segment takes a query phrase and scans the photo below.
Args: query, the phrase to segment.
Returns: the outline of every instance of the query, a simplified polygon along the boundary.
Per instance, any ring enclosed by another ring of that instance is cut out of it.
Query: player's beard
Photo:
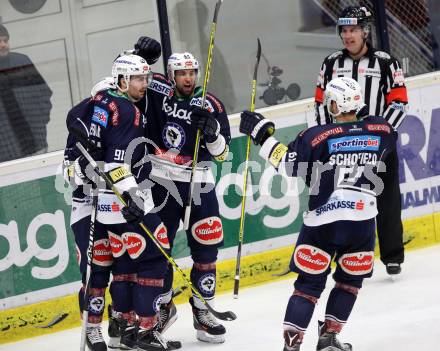
[[[188,86],[176,87],[178,94],[183,97],[189,97],[193,94],[195,87],[195,82],[194,82],[190,85],[192,86]]]

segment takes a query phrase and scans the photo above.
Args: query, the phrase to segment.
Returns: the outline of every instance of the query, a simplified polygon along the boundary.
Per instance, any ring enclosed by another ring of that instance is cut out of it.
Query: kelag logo
[[[328,140],[329,153],[334,153],[340,151],[364,151],[366,150],[375,151],[379,150],[380,142],[380,137],[376,136],[368,135],[361,136],[344,137],[333,139]]]

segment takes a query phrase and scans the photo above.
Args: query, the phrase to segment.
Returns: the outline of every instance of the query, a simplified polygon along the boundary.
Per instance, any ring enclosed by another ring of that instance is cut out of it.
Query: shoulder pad
[[[391,60],[391,56],[387,53],[383,51],[376,51],[375,50],[374,55],[377,57],[389,60],[390,58]]]
[[[335,59],[341,56],[342,56],[343,52],[340,50],[338,51],[337,51],[333,53],[328,56],[327,55],[327,60]]]

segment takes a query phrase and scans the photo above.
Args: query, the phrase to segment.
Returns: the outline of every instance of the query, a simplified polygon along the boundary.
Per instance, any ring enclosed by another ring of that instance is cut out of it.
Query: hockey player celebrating
[[[167,236],[167,229],[156,214],[150,212],[154,206],[151,196],[147,190],[140,188],[143,172],[135,166],[146,154],[145,144],[139,144],[134,148],[132,143],[145,135],[146,119],[134,103],[144,98],[146,90],[151,78],[150,67],[142,57],[135,55],[125,55],[116,59],[113,65],[112,72],[115,87],[101,91],[93,97],[93,109],[89,133],[89,137],[101,151],[101,159],[96,160],[104,162],[104,170],[109,176],[127,204],[125,207],[111,190],[101,189],[98,197],[97,220],[101,225],[99,230],[104,230],[108,236],[114,260],[112,268],[113,280],[110,288],[114,306],[124,324],[120,345],[111,345],[115,347],[123,346],[143,350],[172,350],[180,347],[180,343],[174,342],[170,343],[164,340],[159,330],[157,303],[163,288],[165,274],[167,270],[167,261],[152,241],[137,224],[142,221],[166,251],[170,248]],[[87,164],[81,156],[76,162],[79,166],[77,172],[84,177],[92,177],[87,171]]]
[[[245,111],[241,114],[240,131],[250,136],[256,144],[261,145],[260,155],[279,171],[291,177],[302,176],[310,188],[309,209],[304,214],[304,220],[290,264],[291,270],[298,273],[294,291],[288,302],[284,322],[284,351],[298,351],[318,300],[325,286],[327,277],[331,270],[330,265],[333,256],[337,266],[332,278],[336,281],[327,302],[324,322],[319,322],[319,336],[317,351],[352,351],[352,345],[338,341],[337,336],[348,319],[364,279],[371,276],[374,262],[375,218],[377,213],[376,196],[384,186],[377,175],[382,164],[396,148],[396,134],[391,126],[382,117],[370,116],[358,121],[356,113],[364,106],[360,85],[352,78],[335,78],[326,85],[325,102],[334,123],[310,128],[302,132],[287,147],[273,138],[274,124],[258,113]]]
[[[221,162],[227,158],[230,139],[230,128],[224,105],[211,93],[206,94],[205,105],[202,109],[202,87],[196,85],[199,77],[199,63],[191,53],[175,53],[169,57],[167,68],[168,78],[159,73],[155,73],[147,91],[146,97],[136,103],[141,111],[145,111],[148,127],[146,131],[152,168],[150,178],[155,184],[151,190],[158,215],[166,225],[171,248],[181,220],[184,214],[184,206],[190,187],[191,164],[194,150],[197,128],[202,131],[201,145],[198,159],[203,166],[196,167],[194,178],[196,193],[193,199],[189,228],[186,234],[194,263],[191,272],[191,281],[206,301],[213,305],[216,285],[216,264],[218,248],[223,245],[223,231],[214,184],[214,179],[210,166],[212,159]],[[224,343],[225,329],[206,308],[207,307],[196,296],[190,297],[197,340],[215,343]],[[173,268],[169,265],[160,304],[159,332],[165,332],[177,318],[177,311],[172,299]],[[135,46],[135,51],[149,62],[157,60],[160,44],[152,38],[141,36]],[[103,80],[92,89],[92,94],[109,85]],[[109,329],[117,330],[118,319],[111,317]]]
[[[223,161],[227,157],[230,139],[230,127],[223,103],[210,93],[206,94],[205,106],[202,106],[202,87],[196,86],[199,74],[199,64],[192,53],[173,53],[169,58],[167,68],[168,80],[162,74],[155,74],[148,90],[146,113],[148,126],[147,137],[151,142],[150,149],[152,170],[150,178],[157,183],[152,188],[154,202],[159,209],[158,214],[168,228],[169,239],[172,247],[179,224],[184,215],[184,206],[190,187],[191,164],[194,151],[197,129],[201,129],[202,135],[198,166],[194,176],[195,188],[189,224],[189,228],[186,232],[188,243],[194,263],[191,270],[191,281],[206,301],[213,305],[216,285],[216,264],[218,248],[223,245],[223,231],[215,189],[215,182],[210,166],[211,160]],[[207,307],[195,295],[189,299],[192,306],[194,325],[197,339],[207,342],[216,343],[224,342],[225,329],[206,308]],[[169,264],[161,308],[161,323],[164,330],[169,327],[176,318],[176,310],[172,300],[173,269]],[[176,191],[167,186],[171,182]]]

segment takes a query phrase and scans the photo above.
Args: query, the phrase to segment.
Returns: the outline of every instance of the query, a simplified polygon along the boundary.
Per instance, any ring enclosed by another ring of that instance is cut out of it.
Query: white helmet
[[[182,53],[174,53],[169,57],[167,67],[167,71],[168,79],[175,85],[175,71],[180,70],[190,69],[194,69],[198,74],[199,65],[198,61],[195,58],[192,54],[188,52]],[[197,81],[198,79],[198,75],[197,73]]]
[[[332,117],[336,117],[342,113],[357,112],[365,105],[363,101],[362,91],[361,87],[358,82],[351,78],[345,77],[339,77],[330,81],[327,85],[325,92],[325,103],[327,106],[328,111]],[[338,113],[331,113],[331,102],[335,101],[338,109]]]
[[[150,67],[147,63],[146,60],[139,56],[131,54],[128,55],[123,55],[119,57],[114,61],[112,69],[112,76],[114,80],[115,85],[122,91],[127,91],[130,80],[130,76],[135,75],[148,75],[148,85],[151,81],[152,73]],[[127,84],[127,88],[123,90],[119,85],[119,77],[122,75],[125,79]]]

